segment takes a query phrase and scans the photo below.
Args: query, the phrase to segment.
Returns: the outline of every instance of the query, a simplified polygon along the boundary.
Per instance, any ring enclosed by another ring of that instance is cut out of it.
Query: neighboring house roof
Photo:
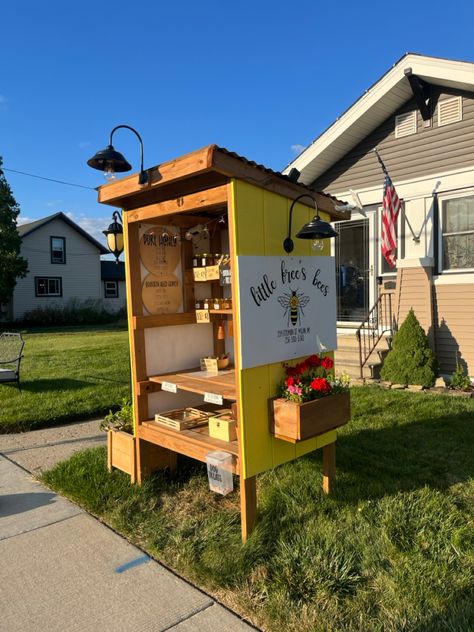
[[[459,90],[474,91],[474,63],[424,56],[414,53],[407,53],[371,87],[325,131],[310,144],[283,172],[287,173],[293,167],[301,172],[299,182],[309,185],[380,125],[414,95],[409,82],[404,71],[410,67],[412,74],[428,83]]]
[[[123,262],[105,261],[101,261],[101,281],[125,281],[125,268]]]
[[[101,254],[109,254],[109,250],[94,238],[66,215],[61,211],[50,216],[25,224],[20,225],[17,227],[19,233],[22,238],[32,233],[38,229],[46,225],[50,222],[56,219],[59,219],[65,222],[79,233],[99,250]]]

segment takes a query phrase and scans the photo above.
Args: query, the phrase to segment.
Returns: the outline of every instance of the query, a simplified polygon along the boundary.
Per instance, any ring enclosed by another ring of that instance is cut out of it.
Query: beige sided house
[[[384,316],[390,295],[392,314],[396,324],[402,323],[411,306],[429,336],[444,375],[453,373],[458,355],[463,366],[474,375],[474,64],[407,53],[290,164],[286,171],[293,167],[302,172],[299,181],[363,208],[352,211],[352,220],[335,226],[339,233],[334,245],[338,275],[338,325],[339,345],[350,365],[359,364],[359,354],[354,334],[360,326],[361,341],[375,339],[389,327]],[[398,228],[398,260],[396,269],[390,269],[381,256],[380,246],[382,197],[384,177],[373,148],[378,150],[389,172],[398,194],[404,202],[405,214],[400,213]],[[369,366],[376,363],[377,348],[370,357],[371,345],[361,352],[364,375],[370,375]],[[348,350],[354,348],[352,362]]]
[[[101,255],[109,254],[108,250],[63,213],[61,212],[33,222],[19,226],[18,230],[22,239],[21,254],[28,262],[28,273],[26,277],[17,281],[12,300],[7,309],[7,319],[21,320],[26,312],[38,307],[53,304],[65,305],[70,299],[102,299],[108,311],[116,311],[125,304],[125,284],[123,263],[114,269],[115,263],[100,260]]]

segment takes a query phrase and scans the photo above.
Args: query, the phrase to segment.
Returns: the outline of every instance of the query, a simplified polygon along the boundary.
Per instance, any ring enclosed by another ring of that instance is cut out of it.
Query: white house
[[[17,227],[22,240],[21,256],[28,261],[28,276],[18,280],[7,313],[8,319],[21,320],[25,313],[37,307],[52,304],[64,305],[71,299],[102,299],[107,309],[114,312],[124,305],[126,299],[123,263],[118,266],[112,262],[101,262],[101,255],[110,254],[107,249],[62,212]],[[115,266],[115,270],[111,273],[111,266]]]
[[[457,359],[474,376],[474,341],[471,321],[474,306],[474,64],[407,53],[289,165],[301,171],[300,181],[353,204],[357,194],[362,205],[362,212],[353,211],[351,221],[335,225],[339,232],[334,248],[339,275],[338,336],[340,346],[344,344],[344,334],[354,337],[354,331],[365,321],[369,326],[380,322],[380,302],[383,295],[391,294],[393,317],[400,325],[411,306],[428,334],[439,361],[441,372],[449,375],[454,370]],[[398,221],[398,261],[395,269],[389,267],[381,256],[380,235],[384,176],[373,148],[379,151],[404,206]],[[369,318],[369,311],[378,305]]]

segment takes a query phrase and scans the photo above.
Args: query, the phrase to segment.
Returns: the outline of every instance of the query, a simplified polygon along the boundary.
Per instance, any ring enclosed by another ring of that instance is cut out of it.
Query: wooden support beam
[[[134,209],[127,212],[129,223],[134,222],[145,222],[151,220],[155,221],[160,217],[172,214],[188,213],[195,211],[206,211],[213,210],[220,207],[225,208],[227,203],[227,186],[223,185],[217,187],[196,193],[181,196],[174,199],[156,203],[138,209]],[[194,224],[199,223],[193,218]]]
[[[161,384],[151,381],[146,380],[142,381],[136,383],[137,387],[137,393],[139,396],[147,394],[150,394],[154,392],[158,392],[162,390]]]
[[[240,494],[241,516],[241,525],[242,541],[245,542],[253,529],[255,524],[257,511],[257,502],[256,477],[255,476],[245,479],[240,477]]]
[[[411,68],[406,68],[404,73],[409,82],[419,110],[424,121],[430,120],[431,116],[430,89],[430,85],[417,76],[413,74]]]
[[[178,180],[191,174],[203,173],[210,170],[211,164],[211,158],[214,146],[210,145],[176,159],[161,164],[151,169],[147,170],[149,175],[149,182],[146,186],[140,187],[138,183],[138,174],[133,174],[117,181],[100,187],[98,191],[98,201],[101,203],[113,203],[113,201],[118,199],[122,202],[129,196],[135,195],[138,191],[145,192],[159,185],[160,186],[169,182]]]
[[[335,482],[336,474],[336,443],[334,442],[323,447],[323,489],[324,493],[329,494]]]

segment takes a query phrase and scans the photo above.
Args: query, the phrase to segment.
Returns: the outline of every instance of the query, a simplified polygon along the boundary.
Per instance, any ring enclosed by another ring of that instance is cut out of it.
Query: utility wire
[[[58,180],[41,176],[20,171],[3,167],[2,166],[2,170],[19,174],[39,179],[43,180],[57,183],[69,186],[71,186],[91,190],[95,190],[95,188],[82,185],[63,181]]]

